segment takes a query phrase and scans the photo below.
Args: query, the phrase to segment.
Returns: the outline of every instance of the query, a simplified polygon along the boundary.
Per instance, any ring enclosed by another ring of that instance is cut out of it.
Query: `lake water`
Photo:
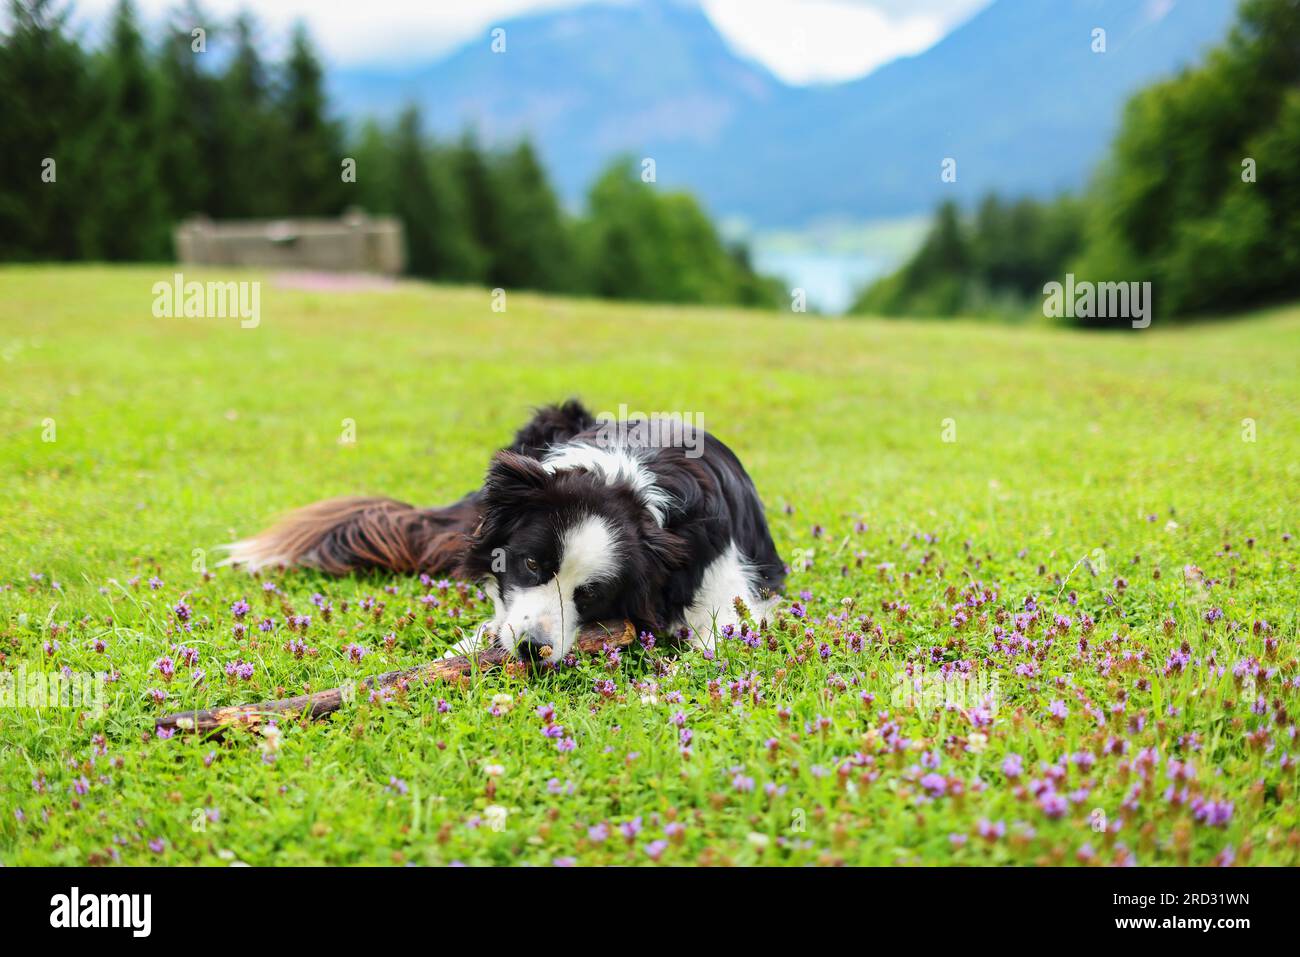
[[[814,307],[825,313],[840,314],[848,310],[862,286],[898,267],[898,258],[862,253],[842,253],[812,250],[796,251],[758,247],[753,250],[754,267],[760,272],[781,277],[790,289],[801,288],[805,291],[810,309]]]

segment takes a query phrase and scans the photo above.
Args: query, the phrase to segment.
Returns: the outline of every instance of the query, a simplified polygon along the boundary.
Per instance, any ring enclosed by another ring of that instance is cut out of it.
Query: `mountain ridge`
[[[401,71],[341,70],[330,73],[330,90],[348,118],[393,116],[407,101],[419,103],[433,132],[448,138],[471,126],[489,143],[531,135],[563,197],[576,204],[601,166],[620,151],[655,158],[659,182],[696,192],[715,216],[737,218],[760,227],[796,227],[830,219],[859,220],[921,213],[945,196],[968,202],[986,190],[1041,195],[1082,187],[1117,126],[1123,101],[1137,88],[1192,61],[1226,32],[1236,0],[994,0],[926,51],[886,63],[864,77],[838,84],[792,86],[730,47],[698,4],[671,0],[617,3],[597,2],[504,21],[506,51],[493,54],[488,33],[423,67]],[[957,160],[957,182],[940,182],[940,163],[949,156]],[[1106,29],[1106,52],[1092,52],[1092,30]]]

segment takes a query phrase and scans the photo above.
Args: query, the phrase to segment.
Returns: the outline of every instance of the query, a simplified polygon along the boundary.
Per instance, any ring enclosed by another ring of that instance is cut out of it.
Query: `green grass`
[[[263,284],[260,327],[241,330],[235,320],[153,318],[151,286],[172,267],[0,269],[0,644],[4,670],[112,672],[105,709],[0,707],[0,861],[6,864],[163,863],[650,863],[818,863],[1199,863],[1298,864],[1296,499],[1300,478],[1300,311],[1290,309],[1220,325],[1109,336],[962,324],[816,320],[723,310],[656,308],[511,295],[506,313],[493,312],[487,291],[404,284],[391,293],[316,295]],[[321,725],[284,724],[278,750],[246,733],[219,743],[151,736],[154,716],[178,709],[295,694],[435,657],[483,612],[472,590],[440,592],[403,577],[332,580],[300,571],[257,580],[217,566],[217,546],[315,498],[362,491],[439,504],[477,485],[487,458],[537,404],[573,394],[598,410],[693,411],[741,456],[764,497],[806,621],[787,612],[759,650],[726,641],[716,661],[656,648],[535,678],[494,674],[467,687],[421,686],[384,705],[361,700]],[[996,696],[989,716],[892,700],[904,669],[932,675],[963,660]],[[1032,793],[1046,763],[1062,764],[1067,807],[1055,818]],[[1041,612],[1017,653],[995,638],[1033,595]],[[549,702],[578,747],[566,755],[542,734],[536,707]],[[153,666],[178,643],[196,649],[202,682],[183,664],[168,683]],[[231,603],[243,597],[277,629],[235,636]],[[1186,804],[1166,800],[1170,759],[1192,763]],[[311,614],[302,659],[285,651],[287,613]],[[995,593],[958,629],[950,607],[973,587]],[[1232,802],[1227,823],[1196,820],[1201,801]],[[693,734],[689,758],[679,752],[678,711]],[[252,679],[226,678],[226,663],[253,662]],[[979,820],[1005,824],[1005,837],[978,837]],[[181,600],[194,610],[185,633],[172,610]],[[1233,675],[1250,658],[1267,669],[1257,678]],[[1003,772],[1010,753],[1024,759],[1018,782]],[[334,606],[328,622],[310,598],[319,591]],[[350,641],[371,649],[359,665],[347,659]],[[1191,660],[1180,670],[1166,664],[1183,643]],[[512,710],[488,712],[497,694],[512,695]],[[340,444],[345,419],[355,421],[356,443]],[[607,676],[618,684],[613,698],[593,690]],[[637,818],[642,829],[628,841],[618,827]],[[612,834],[600,843],[587,830],[605,821]],[[1081,653],[1082,615],[1096,620]]]

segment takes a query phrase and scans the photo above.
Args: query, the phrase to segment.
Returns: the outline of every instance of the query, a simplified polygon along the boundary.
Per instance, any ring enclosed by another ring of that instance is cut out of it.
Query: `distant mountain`
[[[644,0],[638,3],[598,3],[504,22],[506,53],[493,53],[486,35],[435,63],[401,72],[344,69],[330,75],[332,93],[348,117],[391,116],[409,101],[419,102],[433,130],[450,136],[471,125],[487,141],[508,141],[526,133],[535,139],[559,188],[569,200],[578,200],[600,166],[618,151],[655,158],[660,183],[689,187],[719,216],[739,216],[759,226],[798,226],[825,219],[859,220],[927,211],[941,196],[970,200],[987,190],[1041,195],[1083,185],[1117,127],[1122,104],[1132,91],[1191,62],[1226,34],[1237,0],[997,0],[923,54],[893,62],[854,82],[816,87],[788,87],[763,67],[735,54],[692,0]],[[940,164],[947,156],[957,160],[957,183],[941,183]],[[1106,29],[1106,53],[1093,53],[1093,28]]]
[[[682,182],[688,159],[725,148],[726,133],[744,116],[759,113],[790,91],[764,69],[734,55],[697,4],[668,0],[635,3],[598,3],[504,22],[506,52],[492,53],[488,33],[436,63],[400,73],[348,70],[332,73],[331,90],[347,116],[391,115],[411,101],[419,103],[432,130],[451,136],[472,125],[485,140],[508,140],[529,132],[538,144],[554,179],[566,197],[580,197],[599,168],[615,153],[625,150],[654,157]]]

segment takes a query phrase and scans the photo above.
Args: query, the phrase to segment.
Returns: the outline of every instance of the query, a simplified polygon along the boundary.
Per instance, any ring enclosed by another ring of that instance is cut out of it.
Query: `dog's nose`
[[[554,651],[550,641],[538,635],[527,634],[516,645],[516,654],[520,659],[535,662],[552,662],[554,658]]]

